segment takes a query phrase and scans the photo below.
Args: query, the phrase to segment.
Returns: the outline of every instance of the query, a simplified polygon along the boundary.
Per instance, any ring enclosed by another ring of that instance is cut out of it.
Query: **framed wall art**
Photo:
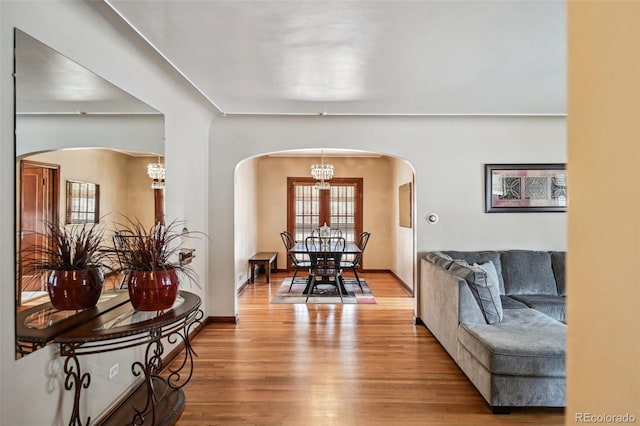
[[[412,228],[412,219],[411,214],[412,210],[411,199],[412,199],[411,182],[404,184],[399,186],[399,226],[401,227]]]
[[[489,213],[506,212],[565,212],[567,207],[567,176],[565,164],[485,164],[485,212]]]

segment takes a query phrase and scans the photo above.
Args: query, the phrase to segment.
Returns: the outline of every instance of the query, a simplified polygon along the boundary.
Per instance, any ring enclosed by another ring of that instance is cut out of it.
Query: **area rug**
[[[331,285],[319,285],[307,302],[306,300],[307,296],[302,293],[306,285],[306,278],[296,278],[290,292],[291,276],[284,279],[275,295],[272,296],[271,303],[300,304],[337,304],[341,303],[339,294],[335,286]],[[345,284],[348,294],[343,295],[343,304],[376,304],[375,298],[365,280],[360,280],[362,287],[362,291],[354,278],[345,278]]]

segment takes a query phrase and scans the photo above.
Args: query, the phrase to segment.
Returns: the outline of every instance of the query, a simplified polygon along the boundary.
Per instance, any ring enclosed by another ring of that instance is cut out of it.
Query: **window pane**
[[[99,220],[99,185],[87,182],[67,181],[67,223],[71,224],[82,223],[97,223]]]

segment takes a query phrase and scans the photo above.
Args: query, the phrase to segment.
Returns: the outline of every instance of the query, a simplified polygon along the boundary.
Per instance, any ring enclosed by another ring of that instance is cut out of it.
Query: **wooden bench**
[[[277,268],[277,252],[259,252],[248,259],[249,263],[250,271],[250,283],[255,283],[255,265],[263,265],[265,269],[266,278],[266,282],[270,284],[271,273],[272,269]]]

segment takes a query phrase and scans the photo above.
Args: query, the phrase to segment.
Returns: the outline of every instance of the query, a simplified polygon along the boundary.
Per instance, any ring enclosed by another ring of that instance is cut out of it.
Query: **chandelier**
[[[311,173],[312,177],[318,181],[315,185],[315,188],[321,190],[326,190],[330,188],[329,181],[333,176],[334,172],[334,168],[332,164],[324,164],[324,157],[322,151],[321,158],[321,164],[316,163],[311,166]]]
[[[148,175],[153,181],[150,188],[157,189],[163,189],[165,184],[165,168],[163,162],[162,164],[158,158],[158,163],[151,163],[147,165],[147,171]]]

